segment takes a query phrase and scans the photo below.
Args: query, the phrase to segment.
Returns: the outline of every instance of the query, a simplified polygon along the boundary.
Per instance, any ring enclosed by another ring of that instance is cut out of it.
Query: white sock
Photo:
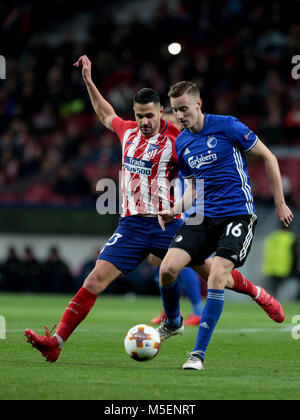
[[[57,339],[59,343],[59,348],[61,349],[63,348],[64,342],[61,337],[57,334],[54,334],[54,335]]]
[[[257,300],[260,295],[261,291],[261,288],[258,286],[254,286],[257,288],[257,293],[258,291],[256,298],[255,296],[254,300]]]

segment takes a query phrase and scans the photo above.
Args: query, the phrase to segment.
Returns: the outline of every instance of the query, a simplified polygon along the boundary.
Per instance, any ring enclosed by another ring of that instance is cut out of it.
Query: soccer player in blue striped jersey
[[[222,313],[224,301],[224,291],[226,280],[234,268],[241,267],[249,254],[257,219],[247,166],[246,153],[261,157],[264,161],[267,175],[272,189],[277,216],[286,227],[292,222],[293,214],[285,203],[280,172],[277,159],[250,129],[234,117],[206,114],[202,113],[202,101],[197,86],[191,82],[180,82],[170,88],[169,94],[172,110],[184,129],[176,140],[175,146],[179,164],[183,177],[190,180],[190,185],[182,199],[172,211],[168,210],[162,211],[159,216],[161,226],[172,220],[177,213],[187,209],[197,194],[202,200],[197,211],[201,213],[201,221],[189,219],[177,232],[161,265],[160,280],[162,286],[171,291],[178,273],[187,265],[200,270],[209,256],[215,252],[208,280],[208,296],[199,328],[195,346],[183,368],[199,370],[205,369],[203,363],[209,343],[216,325]],[[174,334],[180,322],[179,311],[179,299],[175,302],[170,291],[170,298],[166,300],[165,311],[168,319],[160,328],[161,336],[165,339]],[[200,191],[195,190],[195,180],[199,182],[204,188]]]

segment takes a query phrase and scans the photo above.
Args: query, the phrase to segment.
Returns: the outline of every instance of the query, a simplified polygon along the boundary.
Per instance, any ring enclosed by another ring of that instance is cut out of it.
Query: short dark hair
[[[138,103],[144,105],[152,102],[155,104],[159,104],[160,106],[160,96],[158,92],[152,89],[148,88],[143,88],[136,93],[134,97],[134,103]]]
[[[200,92],[197,86],[194,82],[188,81],[183,81],[177,83],[170,87],[170,89],[167,95],[171,98],[177,98],[181,96],[186,93],[198,97],[200,97]]]

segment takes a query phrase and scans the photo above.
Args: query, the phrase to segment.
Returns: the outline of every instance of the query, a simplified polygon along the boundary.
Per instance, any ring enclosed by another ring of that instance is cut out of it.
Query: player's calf
[[[191,259],[188,253],[180,249],[173,248],[168,251],[161,265],[160,270],[160,283],[162,287],[168,286],[175,282],[178,275],[189,263]]]
[[[211,289],[223,290],[225,287],[230,274],[234,267],[234,264],[230,261],[224,258],[216,256],[214,259],[208,279],[208,288]]]

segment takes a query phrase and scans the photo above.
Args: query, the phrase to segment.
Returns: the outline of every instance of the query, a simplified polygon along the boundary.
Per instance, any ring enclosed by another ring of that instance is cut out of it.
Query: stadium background
[[[201,91],[204,112],[234,115],[250,126],[278,157],[283,177],[287,201],[297,216],[292,228],[297,235],[299,230],[300,182],[300,83],[292,78],[292,57],[300,54],[299,0],[286,3],[278,1],[219,0],[215,1],[171,0],[85,1],[81,6],[68,0],[46,2],[21,1],[0,6],[1,33],[0,52],[6,59],[6,80],[0,80],[0,257],[1,267],[0,290],[68,292],[77,290],[85,274],[91,269],[96,253],[111,235],[117,224],[118,216],[101,216],[96,213],[97,181],[103,178],[119,179],[120,147],[117,137],[101,127],[93,111],[81,75],[72,65],[82,53],[91,57],[93,80],[123,118],[132,118],[132,98],[135,91],[148,85],[162,93],[163,104],[167,106],[167,91],[171,84],[184,79],[195,80]],[[264,237],[278,226],[262,162],[252,160],[249,166],[260,223],[251,253],[243,272],[258,285],[264,282],[261,271]],[[150,266],[145,262],[133,274],[119,280],[108,289],[107,293],[157,293]],[[295,298],[300,279],[290,279],[282,290],[282,295],[287,299]],[[168,45],[172,42],[181,42],[183,51],[175,56],[168,53]]]

